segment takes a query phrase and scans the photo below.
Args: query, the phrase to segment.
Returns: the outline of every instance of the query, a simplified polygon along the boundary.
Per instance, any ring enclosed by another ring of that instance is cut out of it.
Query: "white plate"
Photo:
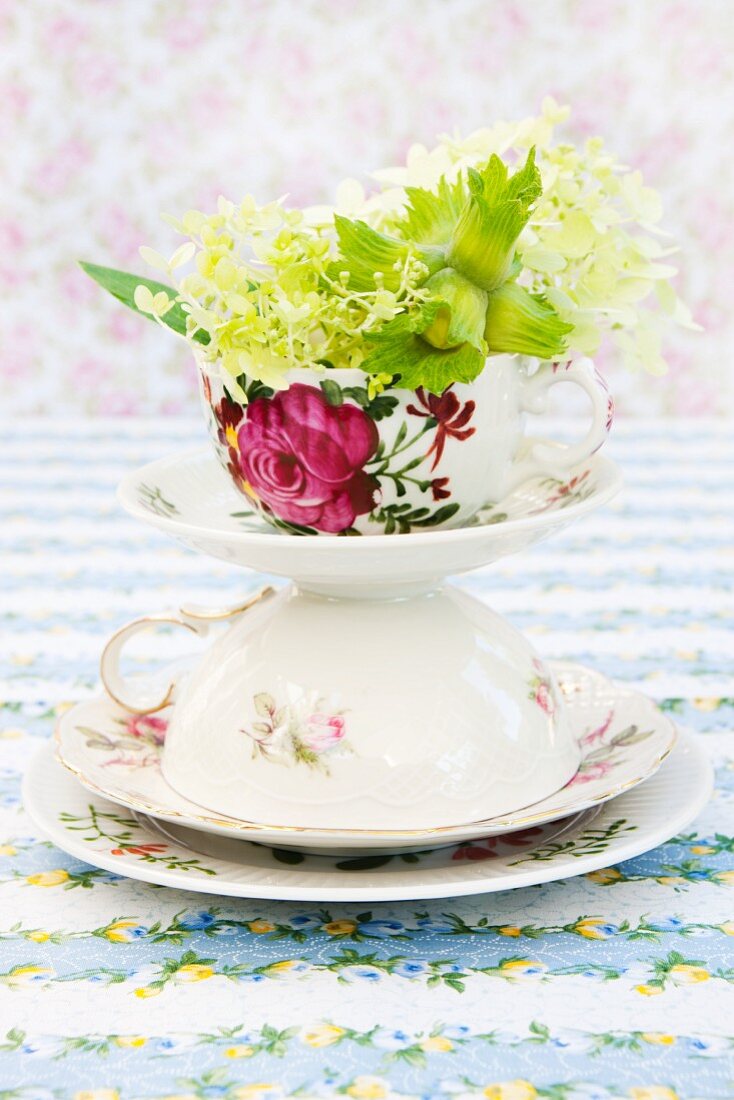
[[[179,826],[158,826],[85,790],[55,759],[52,745],[43,746],[27,771],[22,791],[25,808],[41,832],[64,851],[97,867],[160,885],[226,896],[324,902],[413,900],[494,892],[542,883],[588,872],[628,859],[657,846],[689,824],[709,799],[714,775],[707,756],[694,737],[683,736],[654,778],[569,822],[535,827],[539,830],[413,855],[373,856],[356,860],[285,852],[245,841],[213,836]]]
[[[160,763],[166,723],[174,707],[147,718],[130,714],[104,696],[78,704],[61,718],[56,729],[57,757],[90,790],[122,806],[202,831],[242,839],[244,835],[261,843],[332,853],[396,851],[444,845],[502,833],[556,820],[603,802],[645,780],[654,773],[674,745],[676,733],[673,723],[646,697],[577,664],[550,663],[565,700],[569,721],[583,751],[582,764],[572,782],[546,799],[509,815],[448,827],[420,830],[311,829],[264,824],[213,815],[175,792],[162,775]]]
[[[562,479],[548,477],[531,479],[501,501],[482,510],[473,523],[458,529],[363,537],[315,536],[300,537],[276,533],[248,507],[242,496],[236,492],[211,449],[207,448],[160,459],[124,476],[117,493],[121,502],[130,514],[169,533],[187,545],[224,560],[270,574],[290,577],[307,585],[363,584],[367,576],[371,583],[421,585],[445,576],[470,570],[526,548],[611,499],[621,487],[621,474],[614,463],[596,454],[574,468]]]

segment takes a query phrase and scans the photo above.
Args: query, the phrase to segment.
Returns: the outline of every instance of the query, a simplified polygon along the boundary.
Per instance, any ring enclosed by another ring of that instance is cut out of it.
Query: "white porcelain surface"
[[[177,826],[166,826],[167,835],[81,786],[54,758],[51,744],[44,746],[29,766],[23,785],[23,805],[41,832],[66,852],[94,866],[160,885],[227,896],[306,901],[392,901],[479,894],[528,886],[585,873],[629,859],[660,844],[688,825],[708,801],[712,788],[712,769],[705,751],[694,737],[684,736],[655,776],[569,825],[545,825],[536,833],[486,841],[486,859],[466,859],[462,848],[446,848],[404,861],[400,856],[386,856],[377,863],[290,854],[284,864],[283,853],[258,844],[215,837]],[[213,852],[198,855],[203,847]]]
[[[448,570],[467,570],[527,545],[612,496],[621,482],[615,466],[597,456],[575,469],[568,481],[532,479],[465,529],[393,536],[312,538],[271,534],[259,516],[239,514],[239,502],[212,455],[192,454],[153,464],[123,480],[120,497],[128,509],[202,550],[263,570],[293,576],[297,585],[252,608],[212,645],[183,683],[162,762],[166,779],[180,794],[215,814],[292,827],[414,830],[457,825],[511,813],[559,790],[575,773],[580,756],[551,677],[524,636],[479,601],[439,582]],[[119,691],[119,676],[104,667],[120,647],[115,641],[103,659],[104,680],[113,697],[139,709],[151,709],[149,691],[132,699]],[[181,615],[187,628],[203,631]]]
[[[329,592],[369,595],[428,588],[449,574],[467,572],[528,547],[612,499],[622,484],[617,465],[597,454],[573,467],[564,479],[533,477],[496,504],[482,509],[472,524],[456,530],[415,532],[405,535],[379,535],[368,538],[329,536],[299,538],[277,534],[246,505],[208,448],[160,459],[124,476],[118,491],[120,501],[130,514],[163,530],[189,546],[213,556],[267,574],[291,577],[302,586]]]
[[[443,829],[433,828],[413,832],[297,829],[236,819],[222,819],[202,812],[196,804],[180,796],[168,785],[159,769],[163,746],[174,706],[150,718],[134,717],[104,697],[80,703],[61,718],[57,728],[57,756],[90,789],[128,808],[145,811],[162,819],[224,836],[247,837],[284,847],[347,852],[403,851],[496,835],[530,825],[539,825],[599,804],[651,776],[669,752],[675,740],[675,727],[648,698],[595,672],[564,662],[550,665],[566,703],[569,726],[582,754],[578,772],[570,783],[547,798],[517,813]]]
[[[163,772],[169,784],[186,798],[217,814],[307,828],[416,829],[454,825],[509,813],[544,798],[568,782],[578,768],[579,752],[551,673],[522,634],[476,599],[448,584],[433,591],[403,599],[362,600],[336,599],[287,587],[235,619],[177,686],[177,705],[170,722],[163,755]]]
[[[482,373],[471,384],[453,384],[440,396],[392,387],[379,397],[383,411],[372,419],[364,372],[357,369],[293,369],[285,375],[287,390],[240,405],[224,391],[231,376],[203,360],[199,362],[202,402],[215,451],[228,477],[252,508],[263,508],[264,519],[309,526],[312,534],[339,531],[344,526],[363,535],[390,533],[387,513],[396,506],[407,521],[415,514],[417,525],[429,522],[433,530],[461,527],[488,501],[498,501],[532,476],[566,478],[572,465],[587,460],[605,441],[613,419],[613,401],[591,359],[539,365],[516,355],[490,356]],[[560,381],[581,387],[591,402],[591,424],[584,439],[574,445],[555,445],[523,436],[525,412],[544,413],[550,389]],[[348,485],[358,485],[359,506],[348,503],[343,469],[356,454],[361,456]],[[361,443],[348,444],[358,433]],[[450,513],[441,521],[438,511]]]

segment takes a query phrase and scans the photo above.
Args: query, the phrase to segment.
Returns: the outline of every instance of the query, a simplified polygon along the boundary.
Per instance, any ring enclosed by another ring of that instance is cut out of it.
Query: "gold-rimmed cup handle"
[[[614,412],[614,403],[605,381],[590,358],[584,357],[576,361],[543,363],[534,374],[524,377],[521,406],[524,413],[541,414],[546,411],[551,387],[560,382],[570,382],[581,388],[589,397],[591,404],[591,423],[583,440],[574,444],[563,444],[540,438],[529,437],[524,440],[522,453],[515,460],[506,491],[512,491],[529,478],[539,476],[564,477],[575,464],[584,462],[603,445],[611,429]]]
[[[212,609],[184,606],[177,611],[158,613],[133,620],[116,631],[105,645],[100,662],[100,674],[105,691],[112,700],[129,712],[137,714],[150,714],[161,710],[174,702],[181,675],[180,671],[168,669],[163,678],[154,676],[130,678],[123,676],[120,667],[122,654],[128,642],[139,633],[161,625],[171,625],[185,628],[200,637],[206,636],[212,624],[237,618],[263,599],[272,596],[275,590],[268,586],[242,603],[226,609]]]

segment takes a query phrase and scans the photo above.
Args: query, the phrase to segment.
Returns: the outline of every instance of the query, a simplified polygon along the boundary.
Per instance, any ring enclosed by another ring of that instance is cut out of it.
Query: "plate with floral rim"
[[[626,686],[612,682],[599,673],[569,662],[550,662],[583,756],[577,773],[567,785],[545,799],[512,814],[450,826],[418,830],[313,829],[256,822],[213,814],[178,794],[164,779],[160,765],[168,726],[175,704],[152,715],[132,715],[105,696],[86,701],[67,711],[58,722],[55,738],[57,758],[87,789],[119,805],[163,820],[209,833],[314,852],[374,854],[448,845],[551,822],[607,801],[649,778],[670,752],[676,740],[676,728],[649,698]]]
[[[288,577],[310,586],[324,585],[331,589],[365,583],[415,586],[433,584],[442,577],[471,570],[528,547],[610,500],[621,489],[622,477],[614,462],[597,454],[571,468],[562,478],[549,476],[530,478],[501,501],[486,505],[470,523],[454,529],[356,537],[325,535],[299,537],[277,532],[247,506],[246,500],[238,494],[212,451],[199,449],[159,459],[124,476],[117,491],[121,504],[131,515],[164,531],[186,545],[226,561],[268,574]]]
[[[313,855],[205,833],[177,824],[163,824],[90,793],[55,759],[52,745],[44,745],[29,766],[23,785],[23,804],[36,826],[59,848],[93,866],[158,885],[218,895],[280,900],[336,902],[413,900],[487,893],[539,884],[599,870],[638,855],[664,842],[689,824],[709,800],[714,776],[707,754],[695,737],[684,734],[655,777],[614,799],[563,821],[534,826],[522,832],[421,852],[353,857]]]

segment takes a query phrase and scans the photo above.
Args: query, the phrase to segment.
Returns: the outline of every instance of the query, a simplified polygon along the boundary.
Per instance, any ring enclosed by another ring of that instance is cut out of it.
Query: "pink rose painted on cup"
[[[555,712],[555,705],[554,700],[547,682],[542,682],[538,687],[536,691],[535,698],[536,702],[546,714],[551,715]]]
[[[530,678],[529,685],[530,689],[528,695],[548,716],[552,716],[556,709],[556,702],[551,681],[541,661],[534,659],[533,663],[534,675]]]
[[[326,755],[339,744],[343,756],[354,753],[346,737],[346,720],[342,713],[328,713],[325,708],[329,706],[328,700],[320,697],[281,704],[268,692],[259,692],[253,698],[254,709],[258,719],[241,731],[251,740],[253,759],[261,759],[286,766],[301,765],[328,776],[330,772]]]
[[[345,718],[340,715],[330,715],[323,713],[314,713],[307,718],[301,737],[306,746],[314,752],[319,753],[327,752],[341,742],[345,735]]]
[[[284,521],[329,533],[337,533],[351,528],[356,516],[372,511],[380,484],[362,468],[376,452],[379,439],[376,425],[358,406],[347,403],[332,407],[319,387],[297,383],[269,398],[257,398],[247,407],[245,420],[237,434],[239,461],[247,492]]]

